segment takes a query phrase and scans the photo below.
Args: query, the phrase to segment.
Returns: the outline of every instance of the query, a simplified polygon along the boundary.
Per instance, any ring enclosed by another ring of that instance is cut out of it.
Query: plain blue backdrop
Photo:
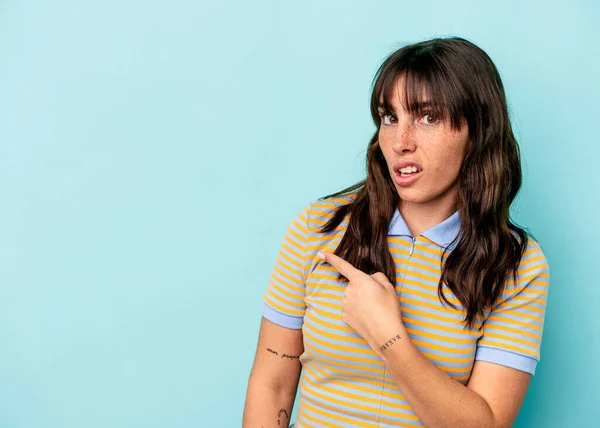
[[[256,345],[262,297],[285,227],[305,204],[362,179],[366,145],[374,130],[368,107],[372,77],[383,59],[400,45],[434,36],[457,35],[470,39],[487,51],[499,68],[507,90],[515,131],[522,148],[525,182],[512,214],[540,240],[551,265],[551,285],[541,359],[516,427],[590,427],[599,425],[600,346],[597,275],[600,201],[598,117],[600,62],[600,8],[595,1],[414,2],[402,1],[228,1],[1,1],[0,12],[0,428],[240,427],[248,375]]]

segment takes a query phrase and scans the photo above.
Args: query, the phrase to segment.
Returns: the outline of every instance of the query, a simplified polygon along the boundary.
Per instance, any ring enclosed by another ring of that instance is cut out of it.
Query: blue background
[[[305,204],[361,179],[366,146],[374,130],[368,108],[371,80],[382,59],[402,44],[435,36],[458,35],[471,39],[489,53],[501,72],[509,98],[515,131],[522,148],[525,182],[513,214],[541,242],[551,266],[551,285],[541,359],[516,427],[591,427],[598,423],[600,372],[598,358],[600,349],[597,266],[599,255],[598,111],[600,64],[600,6],[595,1],[413,2],[387,1],[221,2],[167,1],[0,1],[0,428],[178,427],[240,427],[248,375],[255,350],[263,294],[278,247],[288,223]]]

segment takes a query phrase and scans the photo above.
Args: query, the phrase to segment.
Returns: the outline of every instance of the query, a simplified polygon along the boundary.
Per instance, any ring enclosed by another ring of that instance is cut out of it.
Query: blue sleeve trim
[[[263,302],[262,316],[273,323],[286,328],[293,329],[301,329],[304,321],[303,317],[291,316],[280,312],[270,307],[267,303]]]
[[[529,373],[534,376],[537,363],[536,359],[504,350],[483,346],[478,346],[475,360],[479,360],[493,363],[505,366]]]

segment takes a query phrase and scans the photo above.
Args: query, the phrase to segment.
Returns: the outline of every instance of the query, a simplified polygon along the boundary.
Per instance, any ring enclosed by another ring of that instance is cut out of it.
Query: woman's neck
[[[445,201],[431,201],[427,203],[413,203],[401,200],[399,204],[400,215],[401,214],[413,237],[419,236],[425,231],[439,224],[451,216],[455,212],[457,208],[455,200]]]

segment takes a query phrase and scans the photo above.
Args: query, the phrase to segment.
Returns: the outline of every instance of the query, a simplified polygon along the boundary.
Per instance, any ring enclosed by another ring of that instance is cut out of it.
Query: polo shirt
[[[347,229],[349,213],[336,229],[328,233],[321,233],[320,229],[333,215],[337,207],[352,202],[357,195],[352,194],[311,203],[292,221],[280,247],[264,297],[262,315],[271,322],[290,329],[302,329],[304,350],[300,358],[302,366],[298,392],[297,428],[314,427],[374,427],[423,426],[381,360],[362,337],[341,320],[341,305],[346,283],[338,281],[337,270],[316,256],[319,251],[335,251]],[[401,307],[402,319],[410,339],[420,351],[438,367],[460,383],[467,384],[475,359],[510,367],[533,374],[540,357],[540,348],[549,281],[549,274],[547,262],[538,243],[530,239],[517,271],[516,281],[510,276],[496,305],[476,320],[472,329],[464,326],[464,307],[444,284],[444,293],[456,309],[442,302],[437,293],[443,264],[452,247],[444,254],[443,249],[452,243],[460,232],[460,214],[456,212],[446,220],[413,238],[400,213],[397,209],[390,222],[388,232],[388,246],[394,261],[396,273],[396,290]]]

